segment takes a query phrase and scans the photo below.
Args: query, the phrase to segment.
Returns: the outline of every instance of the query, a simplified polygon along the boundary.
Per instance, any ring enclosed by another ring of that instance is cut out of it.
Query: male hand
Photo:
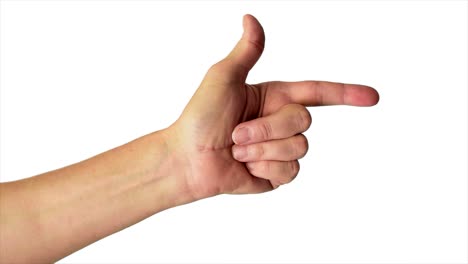
[[[200,86],[178,120],[167,130],[169,135],[169,148],[175,152],[174,156],[183,157],[185,167],[185,181],[194,198],[199,199],[223,193],[257,193],[271,190],[294,179],[299,170],[298,160],[306,154],[308,147],[307,139],[302,133],[308,129],[311,124],[311,117],[305,106],[339,105],[368,106],[376,105],[379,98],[378,93],[372,88],[366,86],[316,81],[290,82],[268,82],[252,85],[245,83],[248,72],[258,60],[263,50],[265,38],[263,28],[253,16],[245,15],[243,21],[244,32],[241,39],[227,57],[210,68]]]

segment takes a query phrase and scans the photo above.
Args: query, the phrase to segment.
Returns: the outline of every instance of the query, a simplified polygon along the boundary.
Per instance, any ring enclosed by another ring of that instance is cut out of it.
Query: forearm
[[[159,131],[76,164],[27,179],[15,182],[1,184],[0,201],[0,260],[7,262],[50,262],[55,261],[87,245],[144,219],[162,210],[193,201],[185,182],[181,162],[166,143],[166,131]]]

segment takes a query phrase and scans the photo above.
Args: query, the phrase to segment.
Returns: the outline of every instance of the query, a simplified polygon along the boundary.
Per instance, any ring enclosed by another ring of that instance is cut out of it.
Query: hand
[[[241,39],[227,57],[211,67],[194,95],[178,120],[168,129],[170,149],[175,152],[174,156],[183,157],[185,167],[185,181],[195,200],[223,193],[257,193],[271,190],[294,179],[299,170],[299,164],[297,160],[305,155],[308,147],[306,138],[302,134],[311,124],[311,117],[305,106],[338,105],[369,106],[377,104],[379,96],[375,90],[367,86],[314,81],[292,82],[269,82],[253,85],[245,84],[247,74],[262,54],[265,39],[263,29],[257,20],[252,15],[245,15],[243,21],[244,32]]]
[[[377,103],[378,95],[376,91],[366,86],[307,81],[294,83],[280,82],[270,82],[253,85],[245,84],[246,76],[261,55],[264,44],[264,35],[262,27],[254,17],[247,15],[244,19],[244,34],[232,52],[223,60],[211,67],[198,89],[178,120],[167,129],[155,132],[81,162],[23,180],[0,184],[0,211],[7,214],[0,214],[0,262],[54,262],[85,246],[165,209],[222,193],[255,193],[268,191],[291,181],[299,171],[298,161],[307,151],[307,139],[301,134],[311,125],[311,117],[305,106],[313,106],[339,104],[369,106]]]

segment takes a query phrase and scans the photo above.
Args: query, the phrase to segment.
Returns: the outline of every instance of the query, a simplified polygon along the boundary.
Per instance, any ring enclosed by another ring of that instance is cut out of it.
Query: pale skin
[[[338,105],[371,106],[378,102],[378,93],[368,86],[317,81],[287,82],[267,82],[254,85],[245,84],[246,76],[262,54],[265,39],[262,27],[252,15],[246,15],[243,20],[244,34],[228,56],[210,68],[196,92],[179,118],[168,128],[146,135],[126,144],[70,166],[18,181],[0,183],[0,263],[46,263],[56,261],[102,238],[121,230],[165,209],[221,194],[243,194],[267,192],[293,180],[300,170],[298,160],[306,154],[308,148],[307,139],[301,134],[311,126],[311,117],[306,106]]]

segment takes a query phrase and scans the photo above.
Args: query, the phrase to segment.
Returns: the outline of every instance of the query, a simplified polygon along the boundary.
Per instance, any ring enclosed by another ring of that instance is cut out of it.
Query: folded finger
[[[300,134],[289,138],[275,140],[245,145],[234,145],[232,148],[233,157],[237,160],[243,162],[266,160],[286,161],[290,161],[302,158],[307,153],[308,147],[308,143],[307,139],[304,135]]]
[[[251,174],[257,177],[269,180],[275,188],[276,187],[291,182],[297,175],[300,169],[299,162],[296,160],[292,161],[265,161],[247,162],[246,166]]]
[[[262,117],[239,124],[234,130],[232,137],[235,144],[248,144],[278,139],[287,138],[305,131],[310,127],[312,120],[309,112],[304,106],[297,104],[290,104],[282,107],[276,112],[268,116]]]

